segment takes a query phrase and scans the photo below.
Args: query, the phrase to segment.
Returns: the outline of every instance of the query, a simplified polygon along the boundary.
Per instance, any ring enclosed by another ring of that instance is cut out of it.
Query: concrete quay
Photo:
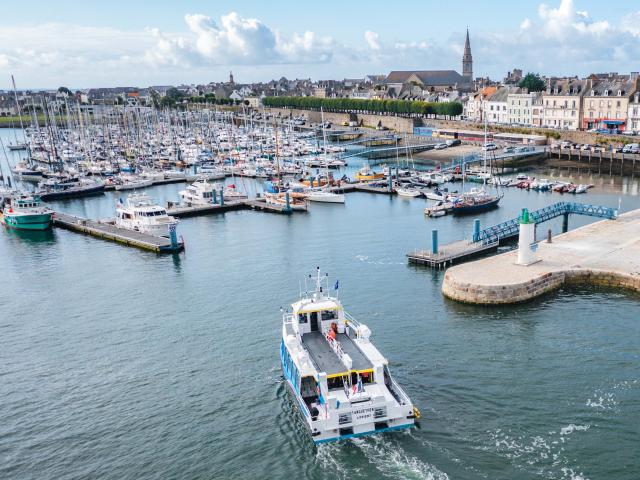
[[[514,251],[449,268],[446,272],[442,287],[443,294],[448,298],[465,303],[493,305],[518,303],[532,299],[567,284],[591,284],[640,291],[640,209],[620,215],[616,220],[603,220],[554,237],[551,243],[539,242],[536,253],[538,262],[525,266],[516,264],[518,252]]]

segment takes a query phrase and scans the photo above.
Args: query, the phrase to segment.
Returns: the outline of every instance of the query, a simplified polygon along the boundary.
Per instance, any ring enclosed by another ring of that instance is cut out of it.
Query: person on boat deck
[[[330,328],[330,330],[328,334],[328,338],[332,340],[336,340],[337,330],[337,324],[334,322],[332,322]]]

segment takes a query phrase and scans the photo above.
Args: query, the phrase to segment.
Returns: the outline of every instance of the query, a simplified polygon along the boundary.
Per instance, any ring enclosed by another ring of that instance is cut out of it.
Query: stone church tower
[[[471,52],[470,42],[469,37],[469,31],[467,27],[465,46],[462,61],[462,76],[466,78],[470,84],[473,80],[473,60]]]

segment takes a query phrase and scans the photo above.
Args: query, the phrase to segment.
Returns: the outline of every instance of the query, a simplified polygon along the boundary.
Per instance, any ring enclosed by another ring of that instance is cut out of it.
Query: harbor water
[[[182,220],[177,228],[187,244],[184,254],[161,256],[61,230],[28,233],[0,230],[0,276],[3,282],[0,315],[0,479],[260,479],[264,478],[357,479],[636,479],[640,470],[640,353],[640,295],[591,287],[564,289],[523,305],[494,308],[468,306],[445,300],[440,291],[443,272],[408,266],[404,253],[416,248],[429,248],[432,228],[439,229],[441,244],[470,236],[474,217],[426,219],[422,213],[426,201],[363,193],[348,193],[346,205],[312,205],[308,212],[287,216],[245,211]],[[300,280],[318,266],[340,282],[339,296],[350,313],[373,330],[372,340],[389,360],[392,373],[422,412],[421,428],[314,447],[286,389],[279,364],[280,310],[297,298]],[[620,207],[624,211],[640,207],[637,179],[587,175],[579,182],[597,184],[587,195],[572,196],[507,189],[499,209],[479,215],[484,227],[516,216],[522,206],[531,210],[562,200]],[[119,191],[99,197],[50,203],[55,209],[92,218],[112,217]],[[158,201],[176,200],[183,183],[147,189]],[[560,219],[540,227],[539,236],[562,228]],[[595,220],[571,216],[570,229]],[[250,192],[261,189],[257,181],[244,180]]]

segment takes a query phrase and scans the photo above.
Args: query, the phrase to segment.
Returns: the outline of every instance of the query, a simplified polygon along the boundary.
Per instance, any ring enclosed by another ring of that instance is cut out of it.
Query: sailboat
[[[483,180],[483,187],[479,189],[473,188],[469,192],[464,192],[457,197],[453,202],[452,208],[451,212],[455,215],[464,215],[486,211],[497,207],[503,195],[493,195],[485,191],[486,177]],[[485,118],[484,143],[487,144],[487,117],[485,113]],[[487,172],[487,150],[484,148],[484,171]],[[464,181],[464,171],[463,173],[463,183]]]
[[[306,190],[307,196],[307,200],[314,202],[331,203],[338,203],[345,204],[345,194],[333,192],[329,190],[327,185],[315,189]],[[326,171],[326,176],[329,176],[327,159],[326,156],[327,147],[326,132],[322,107],[321,110],[322,126],[324,149],[324,160]]]

